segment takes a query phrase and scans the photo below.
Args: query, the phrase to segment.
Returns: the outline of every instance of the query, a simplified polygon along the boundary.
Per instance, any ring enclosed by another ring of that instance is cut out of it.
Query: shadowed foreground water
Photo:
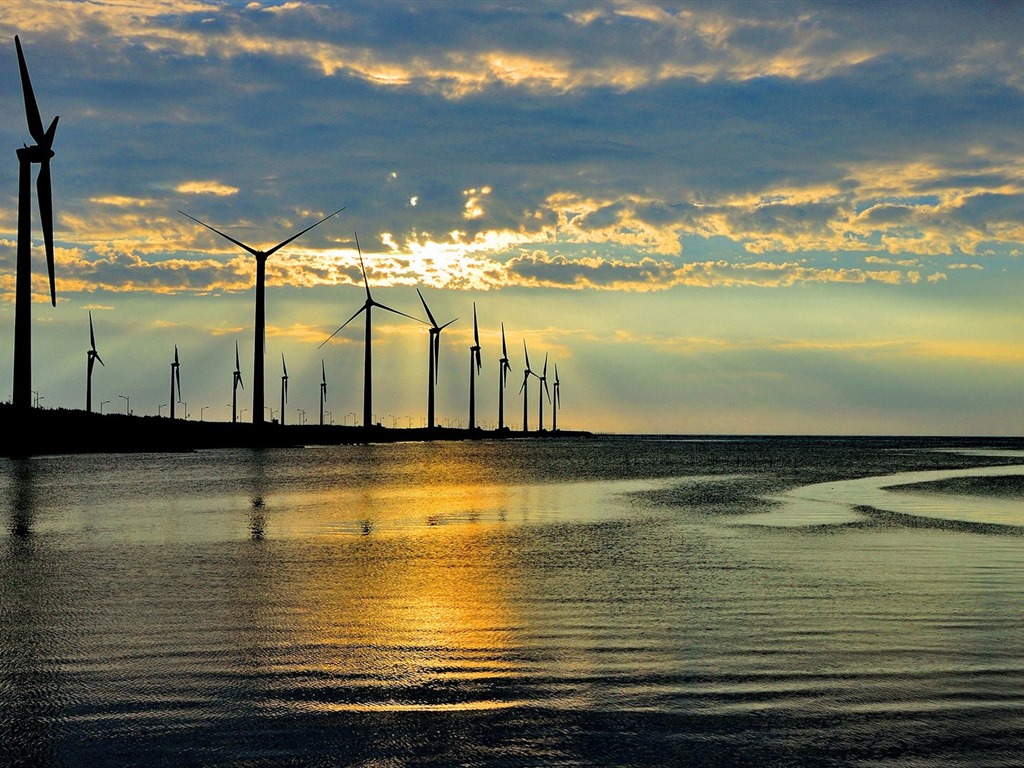
[[[131,456],[62,456],[0,463],[0,765],[214,766],[367,765],[1019,766],[1024,734],[1024,444],[1015,441],[758,439],[692,440],[610,438],[574,441],[417,444]]]

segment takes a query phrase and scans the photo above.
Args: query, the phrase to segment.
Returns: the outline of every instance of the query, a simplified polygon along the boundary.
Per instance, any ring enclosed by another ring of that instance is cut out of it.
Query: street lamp
[[[109,403],[111,401],[107,400],[105,400],[100,402],[100,413],[102,416],[103,412],[103,409],[104,405]]]
[[[304,424],[305,422],[305,413],[304,409],[300,408],[296,408],[296,410],[300,415],[300,424]]]
[[[158,417],[162,416],[162,409],[163,407],[167,407],[168,404],[162,404],[158,405]]]
[[[125,414],[128,415],[130,414],[130,399],[127,395],[119,394],[118,397],[126,400],[126,409]]]
[[[201,406],[200,413],[200,421],[204,421],[203,420],[204,411],[210,406]]]

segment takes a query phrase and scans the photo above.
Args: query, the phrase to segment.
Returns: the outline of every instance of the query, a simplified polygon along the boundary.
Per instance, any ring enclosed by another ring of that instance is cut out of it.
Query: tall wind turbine
[[[473,305],[474,321],[474,343],[470,348],[470,388],[469,421],[468,423],[470,431],[476,429],[475,410],[475,380],[482,368],[481,353],[481,348],[479,340],[476,306],[474,301]]]
[[[59,117],[54,117],[48,128],[44,130],[19,38],[15,36],[29,132],[36,145],[18,148],[19,174],[18,240],[16,263],[16,287],[13,403],[16,408],[27,410],[31,404],[31,247],[31,188],[32,164],[40,164],[37,182],[37,194],[49,279],[51,303],[56,306],[55,291],[52,198],[49,160],[55,155],[52,146]]]
[[[523,396],[523,433],[528,432],[528,380],[531,375],[536,376],[530,366],[526,342],[524,341],[524,354],[526,367],[524,371],[524,377],[520,392]]]
[[[429,335],[429,361],[428,384],[428,405],[427,428],[432,430],[435,425],[435,388],[438,376],[439,366],[440,332],[458,319],[458,317],[442,325],[438,325],[418,288],[416,289],[430,322]]]
[[[546,371],[547,373],[548,354],[546,353],[542,370],[542,374],[538,378],[539,421],[538,422],[538,431],[544,431],[544,395],[546,395],[549,403],[551,402],[550,392],[548,388]]]
[[[371,295],[357,235],[356,242],[366,295],[366,299],[361,307],[320,345],[321,348],[361,313],[365,312],[364,373],[363,427],[369,427],[372,422],[372,362],[371,339],[371,309],[375,307],[421,322],[417,318],[400,311],[379,303],[374,300]]]
[[[256,263],[255,328],[253,386],[253,423],[259,425],[264,424],[264,367],[265,345],[265,280],[267,259],[281,248],[343,210],[343,208],[332,213],[266,251],[257,250],[233,238],[192,216],[179,210],[183,215],[240,247],[255,257]]]
[[[288,396],[288,384],[289,378],[287,372],[284,354],[282,352],[282,366],[280,412],[280,422],[282,426],[285,424],[285,413]]]
[[[557,365],[556,363],[554,368],[555,374],[555,378],[552,388],[553,392],[552,413],[552,431],[557,433],[557,413],[560,408],[560,383],[558,373]]]
[[[511,367],[507,351],[505,336],[504,326],[502,321],[501,325],[502,335],[502,357],[499,361],[499,397],[498,420],[498,431],[504,430],[504,393],[507,383],[507,374],[511,371]]]
[[[180,397],[180,365],[177,345],[175,345],[174,360],[171,364],[170,391],[170,418],[175,419],[175,402],[181,402]]]
[[[327,389],[325,362],[322,358],[322,379],[320,385],[320,397],[319,422],[320,426],[324,426],[324,412]]]
[[[93,326],[91,311],[89,313],[90,341],[91,346],[87,353],[87,385],[86,410],[91,413],[92,391],[92,383],[91,383],[94,366],[96,361],[105,366],[97,351]]]
[[[240,370],[239,353],[237,341],[236,342],[236,362],[235,369],[233,373],[232,415],[232,423],[237,423],[237,390],[240,386],[244,389],[242,381],[242,375]]]

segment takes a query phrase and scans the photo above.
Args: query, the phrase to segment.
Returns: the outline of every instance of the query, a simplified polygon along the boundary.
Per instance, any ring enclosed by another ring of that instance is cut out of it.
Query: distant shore
[[[389,428],[378,425],[368,427],[331,425],[283,425],[273,422],[259,426],[248,423],[184,420],[165,417],[91,413],[70,409],[30,409],[22,412],[8,404],[0,404],[0,422],[5,425],[0,438],[0,457],[87,453],[177,452],[221,448],[291,447],[307,445],[334,445],[417,441],[573,437],[589,436],[588,431],[530,431],[445,428]]]

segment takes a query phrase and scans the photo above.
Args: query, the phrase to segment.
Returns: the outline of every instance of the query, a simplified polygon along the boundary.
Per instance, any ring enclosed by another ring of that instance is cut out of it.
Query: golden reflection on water
[[[369,484],[358,488],[333,488],[277,495],[262,488],[250,506],[248,522],[252,537],[261,547],[274,542],[314,541],[303,549],[317,553],[297,569],[280,568],[275,583],[279,631],[267,660],[280,683],[269,694],[278,707],[332,711],[491,709],[514,706],[512,701],[492,695],[488,681],[514,675],[518,620],[512,605],[514,585],[504,564],[511,556],[503,550],[500,529],[510,496],[507,487],[440,486],[411,488]]]

